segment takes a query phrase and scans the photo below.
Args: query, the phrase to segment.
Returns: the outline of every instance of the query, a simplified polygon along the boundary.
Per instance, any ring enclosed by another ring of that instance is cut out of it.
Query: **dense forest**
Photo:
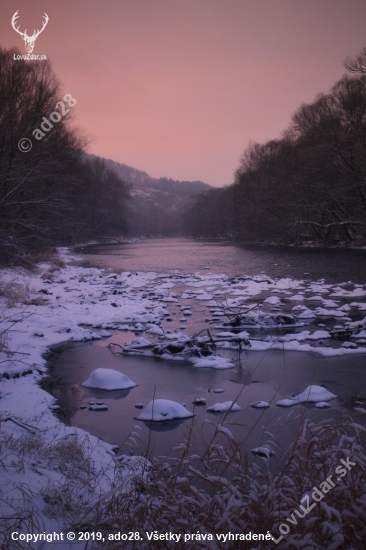
[[[81,131],[72,127],[72,108],[77,102],[70,94],[64,95],[48,61],[30,62],[23,60],[13,60],[14,54],[20,54],[17,49],[0,49],[0,263],[24,262],[28,254],[46,250],[61,244],[69,245],[110,236],[118,237],[126,235],[167,236],[182,234],[181,217],[190,197],[208,189],[208,185],[201,182],[181,182],[165,178],[155,179],[142,172],[128,166],[87,154],[87,140]]]
[[[145,172],[106,158],[106,165],[114,171],[122,179],[130,185],[130,194],[127,211],[127,216],[130,236],[136,236],[169,237],[182,235],[182,215],[190,203],[190,198],[210,189],[209,185],[200,181],[181,181],[163,177],[159,178],[152,178]]]
[[[126,209],[129,187],[100,159],[87,159],[84,153],[87,143],[81,132],[71,128],[72,109],[62,118],[61,113],[76,102],[69,94],[64,95],[48,61],[28,63],[20,60],[13,62],[13,54],[19,54],[17,49],[8,50],[0,49],[0,262],[19,262],[30,253],[46,250],[57,244],[67,244],[92,238],[99,234],[120,234],[127,230]],[[20,143],[25,138],[33,144],[29,150],[22,150]]]
[[[345,63],[348,73],[326,94],[320,94],[311,105],[301,105],[281,138],[262,144],[252,143],[244,153],[233,184],[224,188],[214,189],[201,182],[180,182],[165,178],[155,179],[142,172],[123,164],[86,154],[87,140],[81,131],[72,127],[72,106],[77,102],[68,94],[64,95],[48,61],[33,63],[12,59],[19,51],[0,49],[0,262],[19,262],[29,254],[61,244],[69,245],[88,240],[123,235],[167,236],[186,235],[197,237],[231,238],[239,241],[296,244],[313,242],[325,244],[340,243],[366,244],[366,47],[357,57],[347,59]],[[31,141],[31,149],[26,150],[19,145],[25,138]]]
[[[196,237],[229,237],[240,241],[297,244],[313,242],[325,244],[348,243],[366,244],[366,47],[358,56],[346,60],[345,65],[350,74],[346,75],[337,82],[328,94],[320,94],[313,103],[301,106],[294,115],[291,123],[280,139],[261,144],[252,143],[244,153],[233,184],[223,189],[211,190],[192,201],[184,216],[184,229],[186,233]]]

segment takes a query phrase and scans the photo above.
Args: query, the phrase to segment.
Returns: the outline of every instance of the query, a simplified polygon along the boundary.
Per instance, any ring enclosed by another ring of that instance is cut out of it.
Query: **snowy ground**
[[[313,352],[326,356],[366,354],[366,318],[362,314],[366,309],[366,286],[347,282],[337,285],[326,284],[324,280],[317,281],[284,279],[274,280],[262,273],[255,277],[230,278],[224,275],[166,273],[108,273],[100,269],[70,265],[75,258],[64,248],[59,254],[67,263],[66,267],[58,268],[51,264],[40,264],[37,274],[15,269],[3,269],[0,274],[1,288],[6,288],[5,297],[0,297],[0,439],[1,447],[0,464],[2,517],[24,518],[32,506],[36,520],[35,532],[61,532],[72,516],[72,510],[67,516],[57,506],[57,487],[68,482],[79,467],[81,509],[92,505],[98,491],[107,493],[116,484],[115,471],[117,461],[113,447],[78,429],[65,426],[53,415],[58,403],[37,385],[46,372],[47,349],[62,342],[107,338],[109,329],[124,329],[144,336],[122,351],[128,353],[151,353],[152,344],[159,342],[184,344],[188,338],[184,332],[196,304],[204,304],[217,347],[214,356],[192,357],[192,363],[201,368],[231,368],[233,363],[220,356],[220,349],[242,345],[252,350],[278,349]],[[280,336],[262,321],[266,314],[273,317],[283,312],[296,317],[296,326]],[[224,323],[237,311],[246,314],[253,327],[233,327]],[[68,466],[70,451],[78,441],[84,453],[80,459],[85,464],[80,468],[73,458]],[[126,484],[132,471],[142,465],[129,459],[119,480]],[[179,326],[169,330],[165,327],[173,308],[179,311]],[[85,548],[85,542],[73,543],[55,543],[54,547],[61,550]],[[30,549],[52,548],[54,544],[40,541],[31,544]],[[346,340],[330,338],[335,331],[344,336]],[[28,519],[15,531],[26,532]],[[169,354],[178,359],[185,355],[178,351]],[[93,471],[94,486],[91,480],[90,467]],[[28,495],[39,494],[35,501]],[[0,519],[0,534],[4,520]],[[10,288],[18,290],[10,294]]]

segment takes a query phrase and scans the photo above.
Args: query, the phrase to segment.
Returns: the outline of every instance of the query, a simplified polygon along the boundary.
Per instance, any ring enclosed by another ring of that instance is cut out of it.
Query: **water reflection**
[[[130,452],[125,442],[131,442],[134,450],[144,453],[149,445],[163,455],[168,455],[173,447],[184,440],[190,424],[184,419],[156,422],[136,420],[136,402],[148,404],[156,393],[156,397],[189,403],[200,395],[208,405],[195,406],[194,437],[197,447],[205,447],[210,425],[210,438],[226,414],[221,412],[208,414],[207,408],[218,402],[238,399],[241,410],[225,417],[225,426],[229,427],[235,439],[247,448],[258,447],[263,443],[264,430],[275,433],[279,448],[284,449],[295,440],[298,429],[305,416],[310,422],[330,418],[342,418],[341,408],[353,409],[364,378],[365,359],[361,356],[326,358],[305,353],[276,351],[256,352],[245,350],[235,356],[235,366],[232,370],[198,369],[186,362],[139,356],[114,356],[106,348],[108,342],[101,341],[77,345],[65,351],[53,360],[49,389],[59,402],[63,419],[121,447],[121,451]],[[211,272],[229,275],[255,275],[264,270],[271,277],[307,278],[303,272],[311,272],[311,279],[325,278],[327,282],[341,282],[349,280],[364,283],[366,268],[366,251],[339,250],[283,249],[279,247],[238,247],[231,243],[203,242],[184,239],[156,239],[122,246],[89,248],[85,259],[95,265],[123,271],[169,271],[176,268],[184,272],[197,272],[209,266]],[[82,388],[78,385],[101,365],[124,373],[138,384],[135,389],[111,391]],[[311,384],[322,385],[338,397],[325,412],[310,405],[296,405],[289,410],[282,410],[275,406],[278,400],[300,393]],[[203,302],[194,301],[186,332],[192,334],[207,326],[207,308]],[[97,416],[80,406],[90,399],[104,401],[108,406],[108,410]],[[169,306],[172,327],[182,329],[178,320],[182,315],[175,304]],[[113,341],[122,344],[134,338],[131,333],[114,332]],[[250,404],[261,399],[270,403],[269,409],[252,409]],[[179,296],[185,291],[187,296],[196,292],[187,293],[187,287],[176,281],[174,290]],[[142,435],[135,444],[129,434],[135,432],[137,421]],[[222,387],[226,392],[221,396],[213,394],[213,388]],[[294,302],[288,301],[282,310],[290,312]],[[263,293],[255,297],[255,302],[268,296]],[[251,336],[261,337],[264,333],[252,331]],[[230,358],[230,351],[220,351],[221,355]],[[182,303],[187,304],[190,299],[182,298]],[[217,319],[213,325],[223,322]]]
[[[323,278],[330,283],[338,283],[350,280],[356,283],[364,283],[366,270],[366,251],[353,249],[305,248],[273,246],[238,245],[230,242],[177,238],[167,239],[147,239],[141,242],[115,245],[93,245],[77,249],[83,253],[84,260],[96,266],[125,271],[161,272],[176,269],[186,272],[225,273],[231,276],[244,275],[256,275],[262,271],[272,277],[310,278],[314,280]]]
[[[153,421],[141,420],[135,416],[135,419],[143,423],[149,430],[157,432],[168,432],[176,429],[180,426],[184,424],[189,418],[169,420],[170,421]]]
[[[94,388],[88,388],[85,392],[83,396],[83,400],[90,398],[96,399],[100,401],[111,399],[112,400],[118,400],[126,398],[130,392],[133,388],[124,389],[120,390],[105,390]]]

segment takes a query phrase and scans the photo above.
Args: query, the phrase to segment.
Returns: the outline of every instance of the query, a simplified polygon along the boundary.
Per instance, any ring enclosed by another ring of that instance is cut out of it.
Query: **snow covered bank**
[[[147,309],[148,302],[129,297],[127,292],[116,290],[113,277],[103,275],[100,269],[78,267],[70,265],[60,269],[53,264],[40,264],[37,274],[20,269],[5,269],[0,272],[1,288],[6,289],[5,296],[0,296],[0,416],[1,420],[0,445],[1,464],[0,469],[2,494],[7,496],[1,499],[0,530],[2,539],[11,548],[13,544],[9,538],[14,515],[23,522],[19,532],[61,532],[66,526],[82,520],[96,501],[118,486],[121,492],[128,490],[135,478],[143,479],[147,468],[146,460],[137,464],[138,457],[130,457],[128,465],[123,461],[123,457],[115,458],[114,447],[79,429],[63,425],[54,414],[55,400],[38,385],[46,371],[46,359],[49,347],[68,341],[82,341],[107,337],[106,328],[117,328],[123,323],[133,327],[138,322],[154,322],[160,319],[164,309],[158,305]],[[48,543],[47,548],[61,550],[80,550],[85,548],[85,541],[71,543]],[[128,288],[139,288],[140,282],[138,276],[124,274],[120,276]],[[109,377],[109,389],[121,386],[121,372],[117,381]],[[33,542],[31,548],[42,549],[45,542]],[[68,262],[74,259],[63,250],[63,255]],[[154,278],[156,274],[145,274],[144,281]]]
[[[158,358],[188,359],[198,368],[233,368],[236,363],[220,356],[219,349],[258,351],[270,349],[305,351],[331,356],[365,353],[366,318],[354,321],[348,315],[362,312],[366,291],[365,285],[328,285],[323,281],[311,282],[286,279],[272,280],[265,276],[230,278],[224,275],[192,274],[183,277],[170,273],[106,273],[100,269],[70,265],[60,268],[51,264],[41,264],[37,273],[8,269],[1,271],[1,281],[9,287],[18,288],[11,297],[1,297],[0,342],[0,412],[2,423],[0,438],[3,459],[1,472],[4,490],[20,503],[16,513],[26,516],[31,508],[48,531],[60,529],[64,521],[80,521],[85,511],[79,505],[66,514],[57,491],[60,486],[81,494],[80,500],[91,514],[90,509],[101,494],[109,494],[116,486],[116,470],[120,478],[120,492],[131,485],[137,474],[141,478],[146,468],[146,460],[115,458],[113,447],[78,429],[63,425],[54,414],[56,404],[52,397],[40,388],[39,383],[46,372],[47,348],[68,341],[84,341],[109,337],[108,330],[129,330],[140,335],[123,347],[126,353],[152,354],[158,348]],[[211,322],[210,333],[192,336],[184,335],[181,326],[168,330],[166,320],[174,318],[174,312],[189,317],[187,332],[191,331],[189,321],[194,318],[196,305],[206,310]],[[256,321],[245,331],[233,322],[225,326],[225,333],[214,333],[217,317],[230,319],[236,307],[244,313],[246,318]],[[334,332],[356,341],[353,346],[346,347],[333,337]],[[267,317],[249,311],[261,306],[278,310]],[[316,319],[318,326],[296,332],[298,326]],[[25,498],[22,488],[29,487],[38,496],[35,500]],[[277,320],[295,319],[290,332]],[[114,389],[121,381],[107,377],[107,389]],[[322,300],[324,293],[345,303]],[[220,411],[226,410],[233,402],[218,403]],[[166,420],[172,411],[164,408],[161,420]],[[142,413],[153,419],[153,411],[146,408]],[[63,256],[68,262],[74,258],[63,250]],[[318,395],[321,403],[327,402],[328,396]],[[6,518],[12,514],[10,508],[1,515]],[[266,407],[266,403],[259,401],[251,405]],[[101,387],[100,382],[92,380],[93,387]],[[72,459],[61,461],[62,453]],[[273,292],[279,299],[267,299]],[[123,473],[115,465],[123,465]],[[328,325],[322,325],[326,315]],[[85,546],[72,545],[78,550]],[[181,294],[175,287],[183,287]],[[70,482],[79,479],[76,485]],[[301,322],[295,321],[302,315]]]

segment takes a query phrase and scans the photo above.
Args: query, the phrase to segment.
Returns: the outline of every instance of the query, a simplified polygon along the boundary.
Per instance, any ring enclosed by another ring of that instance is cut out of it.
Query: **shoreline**
[[[158,239],[164,240],[169,239],[190,239],[194,241],[198,241],[224,243],[228,243],[239,246],[268,247],[289,248],[327,250],[355,250],[366,251],[366,244],[352,246],[352,243],[327,244],[314,241],[307,243],[285,243],[269,241],[255,241],[239,240],[227,237],[195,237],[182,235],[166,236],[157,235],[159,236],[139,236],[127,238],[119,241],[111,237],[110,238],[104,237],[105,240],[93,241],[85,243],[76,244],[69,247],[74,253],[81,253],[86,248],[96,246],[113,246],[124,245]]]
[[[95,331],[78,325],[90,326],[96,322],[93,312],[89,310],[88,297],[81,281],[86,277],[99,278],[103,270],[67,265],[63,268],[44,262],[37,265],[37,273],[32,273],[22,268],[5,268],[1,270],[1,283],[15,289],[19,296],[11,295],[11,301],[26,299],[27,304],[16,302],[9,308],[1,295],[0,318],[0,333],[2,337],[0,351],[0,449],[3,453],[0,472],[3,492],[8,495],[8,501],[2,503],[3,517],[12,514],[12,502],[17,502],[17,516],[24,519],[22,530],[30,532],[32,522],[35,518],[43,524],[41,531],[59,532],[67,527],[61,513],[56,517],[50,517],[45,511],[48,505],[37,497],[60,485],[75,483],[75,478],[88,476],[89,489],[80,481],[80,498],[90,504],[90,499],[108,493],[115,485],[115,446],[81,429],[66,425],[57,418],[53,411],[57,409],[57,404],[52,396],[38,385],[47,372],[47,353],[50,348],[73,341],[85,341],[100,337]],[[50,290],[55,285],[51,281],[59,278],[61,283],[68,272],[72,283],[77,277],[78,283],[70,285],[69,295],[84,291],[86,301],[74,299],[63,300]],[[131,457],[124,468],[125,488],[129,487],[133,476],[137,474],[143,477],[146,464],[139,464],[139,457]],[[99,311],[100,324],[113,325],[116,308],[108,306]],[[49,548],[83,550],[86,541],[78,543],[62,543],[48,544]],[[132,314],[139,315],[143,309],[139,304],[127,303],[126,307]],[[61,258],[70,261],[79,259],[65,249],[61,249]],[[64,470],[60,460],[71,461],[70,471]],[[84,463],[79,466],[72,464],[82,454]],[[14,471],[14,464],[22,464],[21,471]],[[56,449],[58,454],[51,459],[52,449]],[[58,456],[60,449],[67,453],[64,457]],[[26,517],[31,517],[31,524],[27,526]],[[31,548],[41,548],[41,542],[37,544]],[[29,490],[25,496],[23,491],[27,486]],[[38,449],[34,455],[34,446]],[[94,491],[90,492],[94,482]]]
[[[2,298],[0,326],[9,328],[4,332],[0,352],[0,414],[1,420],[0,443],[11,449],[2,464],[3,489],[19,500],[20,486],[32,487],[31,494],[44,495],[59,484],[74,482],[75,471],[81,480],[81,497],[90,507],[95,498],[109,493],[115,485],[116,454],[114,446],[81,429],[63,424],[54,414],[58,402],[38,385],[47,372],[47,354],[50,348],[73,341],[79,342],[103,338],[102,333],[119,327],[121,323],[129,323],[131,333],[136,324],[158,324],[167,312],[167,306],[176,301],[170,274],[122,272],[118,274],[99,268],[74,265],[81,257],[65,248],[59,250],[59,258],[67,264],[63,267],[47,262],[38,263],[36,274],[21,268],[5,268],[0,271],[0,283],[8,289],[8,298]],[[266,348],[307,352],[324,350],[335,355],[349,355],[366,352],[366,348],[346,349],[312,347],[309,343],[301,343],[312,335],[302,331],[293,337],[274,343],[269,340],[261,342],[252,341],[252,350],[260,351]],[[265,274],[242,282],[252,296],[270,286],[275,292],[296,293],[304,281],[285,279],[270,283]],[[68,515],[49,516],[47,505],[39,500],[35,502],[22,498],[25,516],[30,505],[48,532],[60,530],[66,526]],[[229,283],[220,276],[203,273],[200,282],[196,279],[185,287],[184,293],[208,304],[211,298],[204,287],[220,280],[223,290]],[[143,478],[146,472],[146,458],[121,456],[124,461],[124,476],[119,488],[122,493],[130,486],[132,477],[138,475]],[[54,450],[66,449],[65,461],[82,453],[82,465],[72,463],[69,470],[63,471]],[[144,291],[147,284],[158,290],[162,297],[155,301]],[[70,546],[67,542],[61,550],[83,550],[83,543]],[[36,455],[28,442],[33,439],[38,442]],[[21,471],[14,471],[13,462],[23,465]],[[270,304],[280,303],[276,296],[272,295]],[[366,294],[358,284],[360,299]],[[235,307],[235,298],[229,298],[229,302]],[[89,490],[84,488],[88,478]]]

